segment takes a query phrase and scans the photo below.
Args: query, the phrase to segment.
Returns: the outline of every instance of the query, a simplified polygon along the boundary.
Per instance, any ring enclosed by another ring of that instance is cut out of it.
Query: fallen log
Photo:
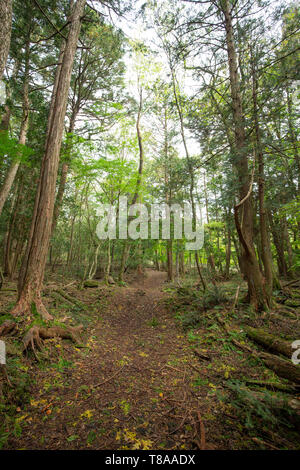
[[[65,299],[72,304],[74,304],[81,308],[85,309],[86,305],[84,303],[68,294],[64,291],[60,289],[56,288],[51,290],[50,289],[49,293],[51,296],[54,292],[55,295],[55,293],[59,295]]]
[[[293,353],[293,348],[291,347],[291,343],[275,336],[272,334],[262,329],[255,328],[251,327],[244,327],[245,331],[249,337],[257,343],[263,346],[267,350],[277,354],[281,354],[290,359]]]
[[[52,291],[50,295],[54,300],[60,303],[65,302],[66,302],[70,305],[74,305],[74,302],[72,302],[67,299],[57,292],[56,291]]]
[[[263,387],[269,390],[274,391],[276,390],[282,392],[292,394],[298,394],[300,391],[300,387],[296,386],[288,385],[280,383],[273,382],[267,381],[263,381],[248,379],[244,382],[251,387],[252,386]]]
[[[259,353],[259,356],[263,361],[266,366],[272,370],[279,376],[297,384],[300,384],[300,366],[293,364],[291,360],[289,361],[282,358],[265,353],[261,352],[263,353]]]
[[[217,316],[217,320],[228,335],[229,335],[231,342],[241,349],[250,354],[254,357],[261,359],[267,367],[274,371],[278,376],[287,379],[293,383],[300,384],[300,366],[293,364],[291,360],[289,361],[273,355],[262,352],[256,351],[252,349],[248,346],[246,344],[242,344],[234,338],[232,338],[231,333],[228,327],[224,321]]]

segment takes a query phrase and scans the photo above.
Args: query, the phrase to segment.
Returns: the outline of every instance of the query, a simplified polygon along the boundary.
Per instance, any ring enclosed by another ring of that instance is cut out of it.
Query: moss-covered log
[[[83,286],[86,288],[98,288],[100,284],[99,283],[98,281],[94,280],[86,280],[85,282],[84,280]]]
[[[86,306],[84,303],[77,299],[73,296],[73,297],[68,294],[64,291],[60,289],[55,289],[55,293],[56,292],[61,296],[71,303],[76,305],[79,307],[84,309]]]
[[[280,377],[287,379],[293,383],[300,384],[300,366],[293,364],[291,360],[289,361],[282,358],[278,357],[265,353],[260,353],[259,356],[264,362],[266,366],[272,370]]]
[[[281,354],[286,357],[291,358],[294,351],[291,346],[291,343],[275,336],[266,331],[262,329],[254,328],[250,327],[246,327],[245,330],[248,336],[257,343],[264,347],[267,350],[277,354]]]
[[[287,393],[292,394],[298,394],[300,391],[300,386],[296,386],[288,385],[281,383],[266,381],[247,379],[245,383],[251,387],[262,387],[272,391],[278,391]]]

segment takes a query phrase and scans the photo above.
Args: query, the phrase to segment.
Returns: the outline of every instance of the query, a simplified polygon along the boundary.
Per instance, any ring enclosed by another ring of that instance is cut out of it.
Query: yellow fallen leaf
[[[80,415],[83,419],[85,417],[89,419],[93,416],[93,411],[91,410],[87,410]]]

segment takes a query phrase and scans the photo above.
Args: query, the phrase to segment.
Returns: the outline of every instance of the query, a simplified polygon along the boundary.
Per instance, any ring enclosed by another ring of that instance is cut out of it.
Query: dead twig
[[[262,445],[262,444],[274,450],[280,450],[279,448],[272,445],[272,444],[262,440],[255,437],[254,437],[252,438],[251,438],[254,442],[260,445]]]
[[[201,450],[205,450],[206,448],[206,440],[205,429],[204,424],[201,418],[200,412],[198,410],[197,415],[198,419],[200,428],[200,448]]]
[[[240,284],[237,288],[235,296],[233,305],[231,310],[234,311],[235,308],[237,303],[239,292],[240,288]]]
[[[95,385],[92,386],[95,388],[101,386],[113,379],[115,377],[124,369],[125,365],[123,365],[117,372],[107,379],[102,382],[99,383]]]

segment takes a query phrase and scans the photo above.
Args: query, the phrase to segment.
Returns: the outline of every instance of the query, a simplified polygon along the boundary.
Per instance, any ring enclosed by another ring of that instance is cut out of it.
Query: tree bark
[[[277,256],[277,264],[280,277],[287,278],[288,269],[285,257],[284,250],[283,235],[283,230],[282,221],[275,223],[273,219],[273,214],[268,210],[268,216],[272,234]]]
[[[228,224],[227,231],[227,237],[226,254],[226,258],[225,271],[225,275],[226,279],[228,279],[230,275],[230,270],[231,252],[231,230]]]
[[[239,194],[241,201],[235,208],[235,221],[241,246],[241,266],[248,285],[248,295],[250,304],[252,304],[256,310],[263,310],[269,307],[271,299],[264,287],[264,280],[259,267],[254,247],[253,238],[253,210],[251,196],[251,182],[249,177],[248,158],[248,153],[244,123],[238,71],[237,59],[234,41],[231,11],[230,0],[225,0],[222,4],[226,33],[226,39],[230,80],[234,126],[235,140],[234,146],[235,150],[235,154],[233,163],[237,173],[239,185]],[[243,222],[241,226],[238,208],[242,206],[242,218]]]
[[[77,0],[70,16],[70,28],[63,55],[61,65],[58,67],[50,107],[44,156],[42,161],[39,182],[37,190],[34,210],[28,243],[19,277],[18,292],[18,301],[13,311],[14,315],[24,314],[31,311],[31,304],[35,303],[37,311],[47,320],[52,318],[43,304],[41,294],[45,268],[51,233],[59,157],[62,140],[67,101],[73,63],[81,26],[81,22],[86,0]]]
[[[0,81],[3,75],[9,53],[11,37],[12,19],[12,0],[0,0],[0,26],[1,24],[0,33]]]
[[[299,195],[300,193],[300,168],[299,147],[299,143],[298,143],[295,131],[295,125],[293,117],[292,100],[290,94],[289,86],[288,85],[286,89],[287,97],[288,119],[288,125],[290,137],[290,141],[291,141],[293,147],[294,157],[296,165],[297,171],[298,193]]]
[[[253,56],[252,58],[252,93],[253,105],[254,121],[256,144],[256,151],[258,162],[258,168],[259,172],[258,179],[259,215],[261,250],[261,257],[264,268],[266,294],[269,300],[270,306],[272,302],[273,282],[273,271],[270,238],[267,223],[267,218],[265,206],[265,186],[264,163],[264,156],[262,150],[260,126],[259,125],[258,114],[257,93],[258,85]]]
[[[173,281],[173,241],[172,239],[168,239],[166,243],[167,264],[167,280],[169,281]]]
[[[56,197],[54,208],[52,227],[51,233],[53,234],[56,227],[59,214],[62,203],[65,190],[70,163],[71,158],[72,142],[70,139],[67,143],[66,154],[66,158],[62,165],[59,185]],[[74,109],[71,116],[69,125],[68,134],[72,134],[74,130],[75,126],[76,118],[79,111],[76,109]]]

